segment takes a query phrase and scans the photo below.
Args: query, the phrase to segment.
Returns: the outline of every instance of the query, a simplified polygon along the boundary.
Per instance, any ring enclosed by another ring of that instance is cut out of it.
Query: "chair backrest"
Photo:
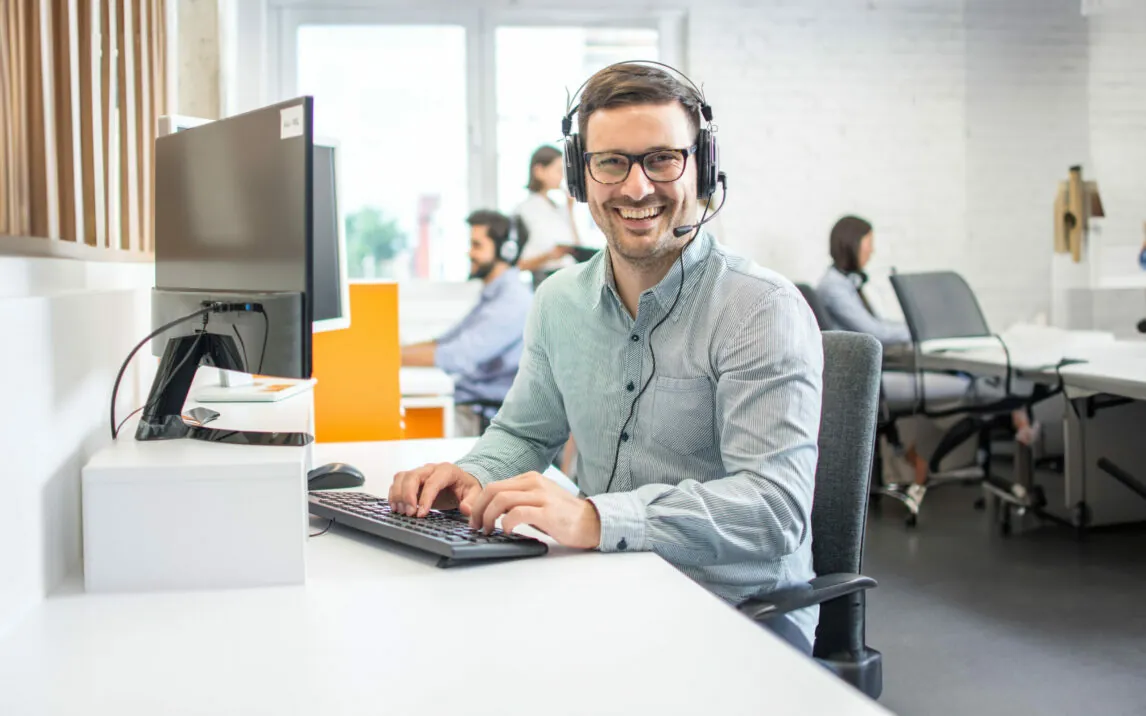
[[[908,274],[892,274],[890,279],[901,307],[914,342],[918,343],[932,339],[988,336],[992,335],[975,295],[967,283],[958,273],[948,271]]]
[[[821,331],[832,330],[838,328],[828,313],[823,303],[814,288],[807,284],[797,283],[796,286],[803,296],[811,309],[817,321]]]
[[[812,515],[813,554],[814,568],[818,575],[860,572],[872,463],[881,372],[882,348],[878,340],[867,334],[830,331],[822,334],[824,354],[822,413],[818,442],[819,450]]]

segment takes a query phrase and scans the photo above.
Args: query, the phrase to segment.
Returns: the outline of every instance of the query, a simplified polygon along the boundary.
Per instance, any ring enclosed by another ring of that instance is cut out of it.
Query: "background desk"
[[[399,380],[401,396],[401,408],[404,415],[407,437],[413,438],[432,437],[453,438],[455,425],[454,382],[450,375],[438,368],[428,367],[401,367],[399,373]]]
[[[308,544],[308,583],[303,587],[188,593],[88,595],[77,590],[78,580],[51,597],[0,643],[0,715],[111,714],[126,716],[165,714],[316,715],[410,713],[519,714],[881,714],[885,711],[649,553],[606,555],[555,548],[542,559],[440,570],[424,555],[337,526]],[[471,443],[463,440],[315,445],[315,461],[351,461],[368,475],[367,489],[385,495],[394,471],[428,462],[457,459]]]
[[[1091,526],[1146,520],[1146,501],[1097,467],[1098,458],[1107,457],[1142,478],[1146,464],[1146,455],[1141,442],[1142,426],[1146,421],[1146,341],[1116,341],[1110,333],[1068,331],[1046,327],[1020,326],[1002,335],[1009,352],[1009,361],[1014,379],[1055,386],[1061,381],[1067,399],[1075,403],[1061,414],[1066,452],[1063,498],[1047,506],[1052,515],[1078,523],[1078,504],[1087,504]],[[1002,378],[1007,372],[1008,356],[996,340],[989,338],[968,338],[924,343],[918,365],[927,370],[960,371],[982,376]],[[1081,402],[1097,393],[1128,399],[1135,402],[1090,413]],[[1055,367],[1062,359],[1073,359],[1087,362]]]

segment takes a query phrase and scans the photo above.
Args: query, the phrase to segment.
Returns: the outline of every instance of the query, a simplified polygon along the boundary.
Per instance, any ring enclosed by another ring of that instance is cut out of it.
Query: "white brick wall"
[[[1065,179],[1072,164],[1086,164],[1088,146],[1087,81],[1087,25],[1076,0],[971,0],[967,4],[966,26],[967,98],[967,250],[971,264],[966,272],[994,329],[1003,329],[1013,321],[1050,313],[1050,281],[1053,246],[1053,197],[1058,182]]]
[[[1095,16],[1083,17],[1081,0],[584,0],[573,10],[562,0],[439,0],[441,19],[448,22],[453,8],[480,6],[506,12],[551,13],[562,22],[579,13],[653,11],[661,7],[689,7],[685,41],[686,68],[706,89],[714,108],[732,193],[718,225],[726,242],[796,280],[815,282],[827,265],[827,234],[834,220],[847,211],[866,216],[876,225],[877,249],[872,268],[874,299],[890,314],[898,313],[886,276],[892,265],[904,271],[949,268],[962,272],[975,288],[994,328],[1050,312],[1051,212],[1055,185],[1075,162],[1100,181],[1108,211],[1103,237],[1125,249],[1141,242],[1146,192],[1146,15],[1131,10],[1143,0],[1109,0]],[[405,6],[404,0],[290,0],[297,4]]]
[[[1089,70],[1089,91],[1090,157],[1088,174],[1098,181],[1107,216],[1102,222],[1100,240],[1105,256],[1100,257],[1108,271],[1117,275],[1142,274],[1134,260],[1144,241],[1143,224],[1146,220],[1146,8],[1137,12],[1112,10],[1089,18],[1090,57]]]
[[[723,224],[727,241],[796,280],[816,281],[827,264],[827,234],[836,217],[849,211],[865,216],[877,226],[872,290],[891,314],[895,302],[885,278],[891,265],[905,271],[950,267],[963,273],[975,288],[993,325],[1001,328],[1015,320],[1049,310],[1050,203],[1056,178],[1087,155],[1086,26],[1075,0],[998,0],[878,2],[826,0],[796,3],[776,0],[696,12],[690,23],[689,66],[704,82],[721,119],[720,136],[733,189]]]

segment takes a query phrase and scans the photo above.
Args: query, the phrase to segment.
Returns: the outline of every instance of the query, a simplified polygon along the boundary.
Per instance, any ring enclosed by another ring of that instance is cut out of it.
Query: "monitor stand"
[[[268,446],[304,446],[314,441],[311,434],[299,432],[266,432],[211,428],[203,425],[219,415],[213,411],[192,412],[191,416],[199,424],[189,423],[183,419],[183,409],[198,367],[205,357],[216,367],[240,370],[244,367],[238,356],[238,348],[230,336],[199,332],[194,335],[177,337],[168,340],[136,432],[136,439],[142,441],[187,438],[212,442]]]

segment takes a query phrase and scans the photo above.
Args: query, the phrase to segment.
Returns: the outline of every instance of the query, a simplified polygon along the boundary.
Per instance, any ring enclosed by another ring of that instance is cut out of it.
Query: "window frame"
[[[253,26],[237,28],[236,37],[250,38],[263,34],[264,61],[259,63],[265,70],[262,84],[246,88],[264,95],[253,102],[248,95],[243,105],[257,107],[297,95],[298,27],[309,24],[346,25],[358,24],[463,26],[466,34],[467,152],[469,208],[497,206],[498,197],[496,75],[496,35],[499,27],[585,27],[651,29],[658,31],[658,51],[661,61],[688,72],[684,46],[686,11],[672,10],[619,12],[606,7],[573,9],[510,8],[471,3],[423,3],[415,7],[342,4],[336,7],[324,0],[270,0],[265,17],[251,17],[250,25],[264,24],[262,34]],[[243,54],[251,52],[240,47],[235,60],[243,62]]]

